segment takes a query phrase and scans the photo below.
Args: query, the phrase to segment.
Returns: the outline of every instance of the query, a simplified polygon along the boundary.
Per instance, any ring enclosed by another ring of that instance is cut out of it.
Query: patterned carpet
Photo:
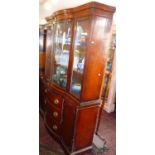
[[[59,150],[54,151],[49,148],[46,146],[40,145],[39,148],[39,155],[65,155],[63,151],[61,149]]]

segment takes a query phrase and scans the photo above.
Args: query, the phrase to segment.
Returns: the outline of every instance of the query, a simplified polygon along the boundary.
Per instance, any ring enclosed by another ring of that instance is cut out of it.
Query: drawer
[[[50,116],[52,115],[48,112],[46,112],[45,116],[45,120],[47,127],[55,133],[59,135],[61,132],[61,127],[60,123],[59,123],[53,119],[54,118]]]
[[[52,119],[60,123],[61,121],[61,117],[62,113],[60,109],[56,108],[52,105],[51,106],[49,102],[47,102],[47,110],[50,116],[50,117],[54,118]]]
[[[54,94],[49,92],[48,91],[47,96],[49,100],[51,105],[53,105],[58,108],[61,109],[62,109],[62,105],[63,101],[62,97],[56,94]]]

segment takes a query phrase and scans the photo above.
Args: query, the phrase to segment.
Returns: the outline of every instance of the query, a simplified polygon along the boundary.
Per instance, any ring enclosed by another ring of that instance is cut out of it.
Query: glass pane
[[[46,54],[45,69],[45,75],[48,80],[52,79],[51,78],[51,52],[53,40],[52,41],[53,37],[53,29],[52,25],[49,27],[47,27],[46,40]]]
[[[77,26],[75,38],[74,51],[74,56],[73,73],[71,87],[71,92],[75,95],[79,97],[80,95],[81,89],[82,79],[84,68],[85,56],[87,41],[88,32],[89,28],[89,22],[88,20],[84,20],[82,21],[78,21],[76,26]]]
[[[108,96],[107,92],[108,88],[107,90],[108,86],[109,75],[107,74],[105,74],[103,87],[102,92],[102,96],[105,102],[105,100],[106,100]]]
[[[112,36],[108,51],[107,60],[107,66],[106,70],[110,72],[112,67],[113,58],[116,46],[116,34],[112,34]]]
[[[64,22],[60,23],[57,23],[55,26],[55,32],[53,41],[53,45],[52,62],[53,62],[52,69],[52,81],[58,85],[63,88],[66,88],[67,80],[68,60],[69,62],[69,53],[71,42],[71,23],[69,22]]]
[[[115,31],[112,35],[111,33],[110,43],[108,48],[107,59],[107,66],[105,74],[103,87],[102,94],[102,95],[104,102],[106,102],[108,98],[109,90],[111,79],[111,75],[110,75],[112,72],[112,68],[115,51],[116,45],[116,35]]]
[[[43,38],[44,34],[43,30],[39,30],[39,52],[43,52]]]

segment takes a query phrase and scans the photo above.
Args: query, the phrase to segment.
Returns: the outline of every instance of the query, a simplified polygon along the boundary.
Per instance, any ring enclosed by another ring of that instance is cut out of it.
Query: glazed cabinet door
[[[85,75],[83,79],[83,85],[81,95],[81,100],[84,101],[95,100],[100,98],[102,86],[103,79],[105,71],[106,63],[106,57],[108,36],[110,31],[111,23],[111,19],[103,17],[98,17],[98,16],[94,18],[92,22],[93,24],[93,30],[90,37],[89,45],[87,49],[87,61],[85,67],[86,65]]]
[[[87,147],[91,146],[92,144],[94,134],[97,121],[98,112],[99,110],[99,106],[93,106],[91,107],[87,107],[79,109],[78,110],[76,118],[76,128],[74,138],[74,151],[77,150]]]
[[[88,42],[89,35],[90,29],[90,19],[88,18],[84,18],[86,19],[82,19],[76,20],[75,25],[74,43],[73,52],[73,69],[71,83],[70,92],[77,97],[80,98],[82,86],[82,81],[84,72],[84,68],[86,59],[86,53]]]
[[[46,70],[45,68],[45,73],[46,79],[50,80],[48,79],[50,79],[51,71],[51,55],[52,41],[53,32],[53,28],[51,25],[51,27],[47,29],[46,44],[46,62],[45,66]]]
[[[51,69],[52,74],[51,75],[51,81],[58,86],[64,89],[66,89],[67,81],[67,74],[68,70],[69,56],[71,44],[71,36],[72,22],[70,21],[63,21],[56,23],[54,26],[54,32],[53,45],[53,49],[51,55],[51,59],[52,64]]]

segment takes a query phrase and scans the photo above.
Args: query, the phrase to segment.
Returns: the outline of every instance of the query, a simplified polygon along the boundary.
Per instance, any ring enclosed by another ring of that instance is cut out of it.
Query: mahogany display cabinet
[[[49,17],[46,18],[51,25],[51,32],[50,45],[46,53],[46,57],[45,76],[40,76],[40,85],[41,101],[40,99],[45,125],[50,132],[61,144],[64,147],[66,154],[76,154],[92,148],[93,139],[98,121],[99,112],[101,104],[101,96],[103,79],[106,65],[106,45],[112,22],[113,15],[116,8],[95,2],[91,2],[74,8],[58,11],[54,13]]]

